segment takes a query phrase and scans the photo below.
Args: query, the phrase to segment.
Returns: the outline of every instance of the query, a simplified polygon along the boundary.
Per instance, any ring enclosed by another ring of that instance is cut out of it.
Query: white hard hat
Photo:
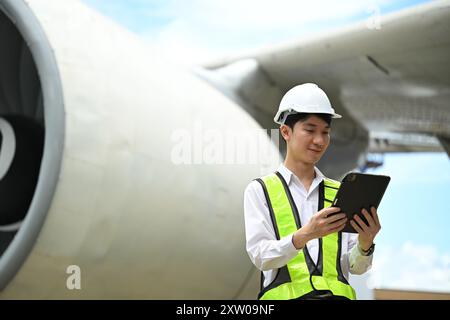
[[[335,113],[335,111],[332,107],[328,98],[324,91],[315,84],[311,83],[306,83],[304,84],[295,86],[288,91],[283,97],[280,103],[278,111],[274,118],[274,121],[279,124],[284,124],[285,121],[288,115],[299,113],[319,113],[330,114],[334,118],[341,118],[342,116]]]

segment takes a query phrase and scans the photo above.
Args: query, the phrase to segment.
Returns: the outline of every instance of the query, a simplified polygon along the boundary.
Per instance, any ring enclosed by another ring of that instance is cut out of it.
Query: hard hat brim
[[[341,115],[336,113],[320,112],[315,112],[313,113],[322,114],[329,114],[334,119],[338,119],[343,117]],[[274,118],[274,122],[281,125],[285,123],[283,122],[287,119],[287,115],[286,118],[285,117],[284,121],[280,121],[280,119],[281,113],[277,113],[275,117]],[[296,113],[300,113],[298,112],[292,112],[294,113],[290,113],[288,116]]]

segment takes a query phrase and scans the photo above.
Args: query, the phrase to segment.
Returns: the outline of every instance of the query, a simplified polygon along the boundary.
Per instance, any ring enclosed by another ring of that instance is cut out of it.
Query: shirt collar
[[[277,170],[283,177],[288,185],[292,182],[291,181],[295,175],[294,174],[294,173],[287,168],[283,163],[281,163]],[[316,174],[316,176],[313,181],[315,182],[317,179],[317,184],[319,184],[325,177],[321,171],[315,166],[314,165],[314,170]],[[297,176],[296,178],[299,180]]]

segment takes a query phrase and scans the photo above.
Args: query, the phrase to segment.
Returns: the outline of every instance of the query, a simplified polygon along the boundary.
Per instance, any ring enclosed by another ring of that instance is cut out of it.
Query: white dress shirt
[[[292,234],[277,240],[264,193],[262,187],[258,181],[252,181],[246,188],[244,196],[244,206],[246,241],[246,249],[253,264],[264,273],[264,288],[274,280],[278,268],[285,266],[299,252],[292,243]],[[306,225],[310,219],[318,210],[319,185],[325,176],[315,167],[315,177],[308,191],[297,177],[281,163],[278,170],[285,180],[288,186],[299,212],[302,227]],[[362,255],[357,245],[358,234],[342,233],[341,264],[343,274],[348,281],[349,271],[353,274],[362,274],[371,268],[373,254],[369,256]],[[306,245],[313,261],[317,264],[319,239],[312,239]]]

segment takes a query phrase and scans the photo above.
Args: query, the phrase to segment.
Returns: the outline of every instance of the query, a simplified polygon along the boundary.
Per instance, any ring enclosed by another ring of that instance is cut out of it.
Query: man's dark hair
[[[311,116],[316,116],[323,120],[331,127],[331,123],[332,117],[330,114],[316,113],[294,113],[296,114],[289,115],[285,121],[284,124],[288,126],[293,130],[293,129],[295,125],[298,121],[305,121]]]

